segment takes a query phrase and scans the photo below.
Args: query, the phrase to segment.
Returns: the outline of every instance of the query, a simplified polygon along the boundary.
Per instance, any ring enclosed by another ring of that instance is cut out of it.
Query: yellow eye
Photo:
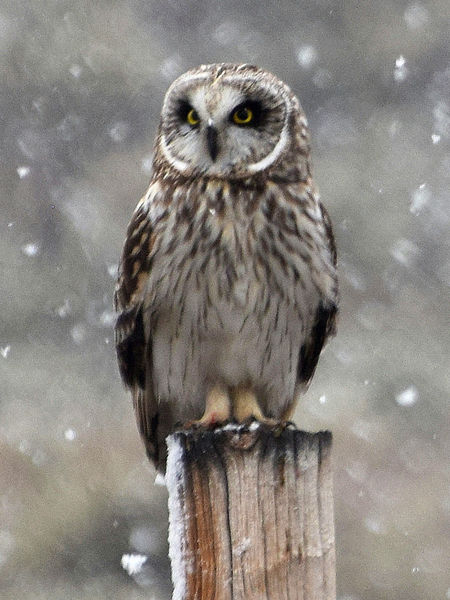
[[[193,126],[197,125],[200,121],[198,114],[195,109],[191,108],[187,114],[186,119],[189,124]]]
[[[246,107],[239,108],[233,113],[232,118],[235,123],[239,125],[245,125],[251,123],[253,119],[253,112],[250,108]]]

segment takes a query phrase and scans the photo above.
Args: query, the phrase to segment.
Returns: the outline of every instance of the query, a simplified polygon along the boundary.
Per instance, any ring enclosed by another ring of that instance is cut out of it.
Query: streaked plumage
[[[206,424],[225,418],[256,416],[279,421],[290,416],[298,396],[312,378],[323,343],[334,332],[337,303],[336,253],[329,217],[320,202],[311,177],[307,123],[298,102],[287,86],[269,73],[248,65],[206,65],[185,74],[173,83],[165,98],[155,149],[153,174],[149,189],[133,214],[123,251],[115,297],[117,311],[116,342],[121,374],[133,397],[139,429],[150,457],[160,469],[165,469],[165,437],[178,426],[201,418],[207,405]],[[250,115],[252,124],[239,124]]]

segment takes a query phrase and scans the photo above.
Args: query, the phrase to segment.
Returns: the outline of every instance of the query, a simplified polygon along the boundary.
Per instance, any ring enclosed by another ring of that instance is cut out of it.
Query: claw
[[[239,423],[250,423],[254,420],[272,427],[279,422],[274,419],[266,417],[261,410],[256,395],[249,387],[243,386],[238,386],[233,392],[233,416],[237,421]]]

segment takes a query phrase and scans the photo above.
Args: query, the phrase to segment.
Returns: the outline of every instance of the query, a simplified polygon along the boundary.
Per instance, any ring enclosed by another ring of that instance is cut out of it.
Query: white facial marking
[[[161,147],[164,154],[169,163],[171,163],[178,171],[182,172],[186,172],[190,168],[188,163],[178,159],[173,156],[169,149],[167,145],[165,136],[163,135],[161,139]]]
[[[228,122],[230,112],[246,99],[237,83],[241,80],[243,85],[254,84],[260,90],[274,97],[274,86],[258,77],[236,74],[230,75],[221,74],[220,80],[223,86],[218,97],[217,88],[212,92],[212,85],[217,79],[189,90],[189,85],[192,81],[210,80],[211,73],[201,73],[187,78],[186,91],[189,103],[194,107],[200,118],[200,126],[195,133],[187,133],[168,143],[165,135],[161,135],[161,150],[173,167],[183,174],[197,168],[206,175],[225,175],[236,169],[236,173],[243,176],[265,170],[278,159],[287,146],[289,138],[288,125],[291,108],[287,89],[281,84],[277,93],[284,100],[285,108],[284,122],[275,145],[267,155],[253,163],[245,163],[245,156],[258,142],[257,134],[251,135],[251,130],[233,133]],[[225,141],[218,158],[212,162],[206,151],[204,130],[205,125],[218,127],[220,138]],[[163,107],[163,114],[167,107],[167,99]],[[183,87],[184,81],[177,83]]]
[[[248,166],[248,170],[252,173],[264,170],[273,163],[275,162],[285,148],[287,144],[288,139],[287,128],[287,124],[285,123],[281,133],[280,138],[278,142],[272,151],[265,157],[261,160]]]

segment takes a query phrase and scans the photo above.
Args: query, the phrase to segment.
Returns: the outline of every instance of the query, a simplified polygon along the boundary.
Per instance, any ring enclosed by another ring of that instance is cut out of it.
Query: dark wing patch
[[[307,384],[313,375],[322,349],[328,337],[335,335],[339,296],[338,285],[336,279],[335,296],[335,302],[320,303],[316,312],[314,323],[309,336],[301,348],[300,353],[298,369],[298,380],[302,383]],[[319,203],[327,236],[327,240],[333,266],[336,267],[337,263],[337,251],[330,218],[323,204]]]
[[[115,341],[120,373],[125,385],[131,390],[138,428],[145,444],[148,456],[157,466],[161,460],[158,440],[158,403],[153,394],[151,344],[152,327],[150,321],[150,312],[143,312],[144,297],[150,271],[152,250],[155,239],[154,225],[151,221],[144,204],[139,204],[131,220],[121,258],[118,280],[114,297],[115,310],[119,313],[115,327]]]
[[[328,337],[335,334],[337,309],[337,305],[333,304],[329,306],[325,306],[321,303],[316,311],[315,321],[308,339],[301,348],[299,360],[298,377],[299,381],[303,383],[307,383],[313,375],[322,349]]]
[[[146,380],[146,346],[143,321],[142,306],[139,306],[127,311],[123,311],[118,317],[115,328],[116,338],[116,349],[120,373],[125,384],[130,388],[137,384],[144,391]]]
[[[145,338],[145,333],[143,309],[143,297],[150,270],[150,254],[153,242],[153,229],[146,210],[141,203],[134,213],[127,231],[127,235],[121,258],[118,280],[114,297],[115,308],[119,313],[115,328],[115,340],[120,372],[124,382],[128,387],[132,388],[137,385],[145,390],[146,382],[146,369],[148,365],[147,348],[149,342]]]

